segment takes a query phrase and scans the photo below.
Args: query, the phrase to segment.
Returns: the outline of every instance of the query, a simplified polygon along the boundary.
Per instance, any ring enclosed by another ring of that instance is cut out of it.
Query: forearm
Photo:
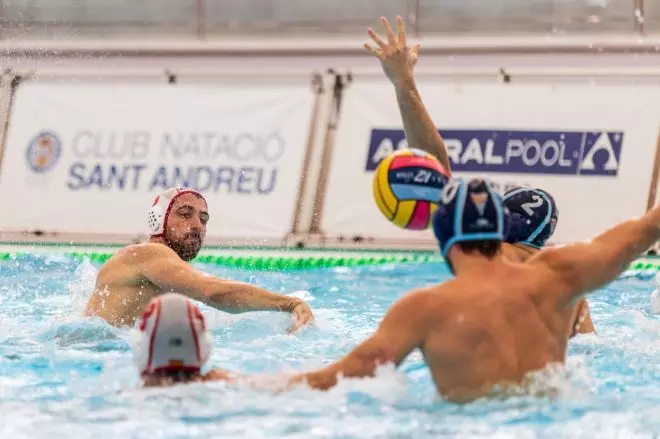
[[[434,123],[427,111],[423,103],[413,78],[411,77],[403,80],[395,85],[397,99],[407,140],[409,147],[421,149],[435,156],[449,173],[450,171],[450,163],[445,144]]]
[[[220,369],[213,369],[201,377],[203,381],[225,381],[232,382],[237,381],[243,377],[235,373],[226,370]]]
[[[613,228],[595,239],[594,242],[601,247],[606,247],[610,250],[607,254],[610,263],[620,269],[624,269],[647,250],[660,239],[660,208],[656,208],[644,216],[638,219],[625,222]]]
[[[655,212],[651,212],[639,219],[627,221],[616,226],[594,239],[589,245],[590,249],[589,257],[582,261],[583,265],[590,266],[580,270],[588,276],[583,280],[585,292],[592,291],[614,280],[636,259],[640,256],[660,238],[660,209],[655,209]]]
[[[204,297],[205,301],[208,305],[220,310],[231,313],[240,313],[254,311],[281,311],[292,312],[295,307],[302,302],[300,299],[273,293],[265,289],[249,284],[241,282],[231,282],[223,281],[221,282],[209,282],[209,284],[204,292]]]
[[[361,378],[374,377],[377,364],[373,364],[361,365],[357,368],[343,360],[339,362],[322,369],[310,372],[298,374],[289,379],[288,383],[288,387],[294,386],[303,383],[307,384],[310,388],[324,391],[332,388],[337,385],[340,376],[347,378]]]
[[[329,373],[325,370],[320,370],[296,375],[289,379],[287,388],[303,383],[307,384],[310,388],[318,390],[327,390],[335,386],[338,381],[338,377],[336,373]]]
[[[392,346],[386,347],[387,343],[391,342],[392,337],[386,337],[387,342],[375,335],[360,344],[350,353],[336,362],[316,371],[296,375],[289,380],[289,384],[307,383],[313,389],[326,390],[335,386],[340,376],[347,378],[358,378],[373,377],[378,367],[385,364],[393,364],[398,365],[406,355],[401,355],[397,358],[397,348]]]

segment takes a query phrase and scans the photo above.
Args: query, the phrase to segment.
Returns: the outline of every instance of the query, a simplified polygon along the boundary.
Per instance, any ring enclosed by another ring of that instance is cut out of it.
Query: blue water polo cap
[[[541,249],[555,231],[559,213],[553,198],[548,192],[540,189],[520,187],[511,189],[504,194],[503,200],[511,215],[511,226],[506,241],[510,243],[519,243]]]
[[[442,256],[446,258],[449,249],[455,244],[461,242],[483,240],[493,240],[504,241],[508,230],[509,214],[502,201],[502,197],[496,191],[489,180],[481,179],[474,179],[467,181],[457,178],[449,181],[443,190],[438,206],[433,216],[433,230],[442,252]]]

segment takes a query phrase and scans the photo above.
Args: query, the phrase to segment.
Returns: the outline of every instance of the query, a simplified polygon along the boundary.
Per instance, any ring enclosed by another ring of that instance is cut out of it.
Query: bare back
[[[569,339],[579,333],[591,333],[595,332],[594,326],[590,316],[589,307],[587,300],[583,298],[578,301],[575,305],[567,307],[558,313],[563,317],[567,336]],[[502,253],[507,260],[514,262],[524,263],[540,251],[521,244],[502,243]]]
[[[440,393],[450,400],[462,401],[489,394],[495,385],[517,385],[523,382],[528,372],[543,369],[548,363],[564,363],[567,341],[564,318],[558,314],[553,304],[541,299],[547,294],[551,294],[552,285],[543,281],[540,271],[521,264],[501,263],[486,277],[465,276],[419,292],[418,300],[425,305],[417,308],[426,324],[425,335],[420,347]]]
[[[506,392],[525,383],[528,373],[544,369],[550,363],[564,363],[567,343],[565,316],[560,315],[559,301],[553,299],[553,276],[551,271],[525,263],[514,263],[502,256],[496,261],[478,267],[471,273],[465,273],[439,285],[416,290],[399,299],[389,310],[375,333],[342,359],[321,370],[295,376],[291,382],[304,380],[314,388],[326,389],[334,385],[339,374],[349,378],[373,375],[377,364],[393,363],[399,365],[414,349],[420,349],[430,370],[439,393],[449,401],[464,402],[492,393],[497,385],[503,386]]]
[[[144,252],[140,245],[131,245],[121,250],[111,257],[101,268],[98,273],[94,291],[90,298],[85,312],[86,316],[98,316],[117,326],[132,325],[151,299],[161,293],[160,288],[141,275],[139,268],[138,260]]]

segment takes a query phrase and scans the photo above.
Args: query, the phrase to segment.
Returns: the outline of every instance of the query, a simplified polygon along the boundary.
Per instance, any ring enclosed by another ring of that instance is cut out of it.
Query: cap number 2
[[[520,206],[525,212],[528,216],[533,216],[534,212],[533,208],[537,208],[543,204],[543,199],[537,195],[532,196],[533,201],[532,202],[524,203]]]

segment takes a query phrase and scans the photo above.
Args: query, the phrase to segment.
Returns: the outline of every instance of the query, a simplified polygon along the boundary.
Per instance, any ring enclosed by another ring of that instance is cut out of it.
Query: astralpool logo
[[[514,173],[610,176],[616,176],[619,169],[624,132],[532,131],[486,130],[440,130],[445,143],[453,170],[460,172],[491,172]],[[403,130],[383,129],[372,129],[366,166],[366,171],[373,171],[382,160],[395,150],[408,147]]]
[[[33,138],[29,144],[27,150],[27,162],[29,167],[36,173],[44,173],[52,169],[59,159],[61,152],[61,144],[58,138],[54,133],[43,131]]]

